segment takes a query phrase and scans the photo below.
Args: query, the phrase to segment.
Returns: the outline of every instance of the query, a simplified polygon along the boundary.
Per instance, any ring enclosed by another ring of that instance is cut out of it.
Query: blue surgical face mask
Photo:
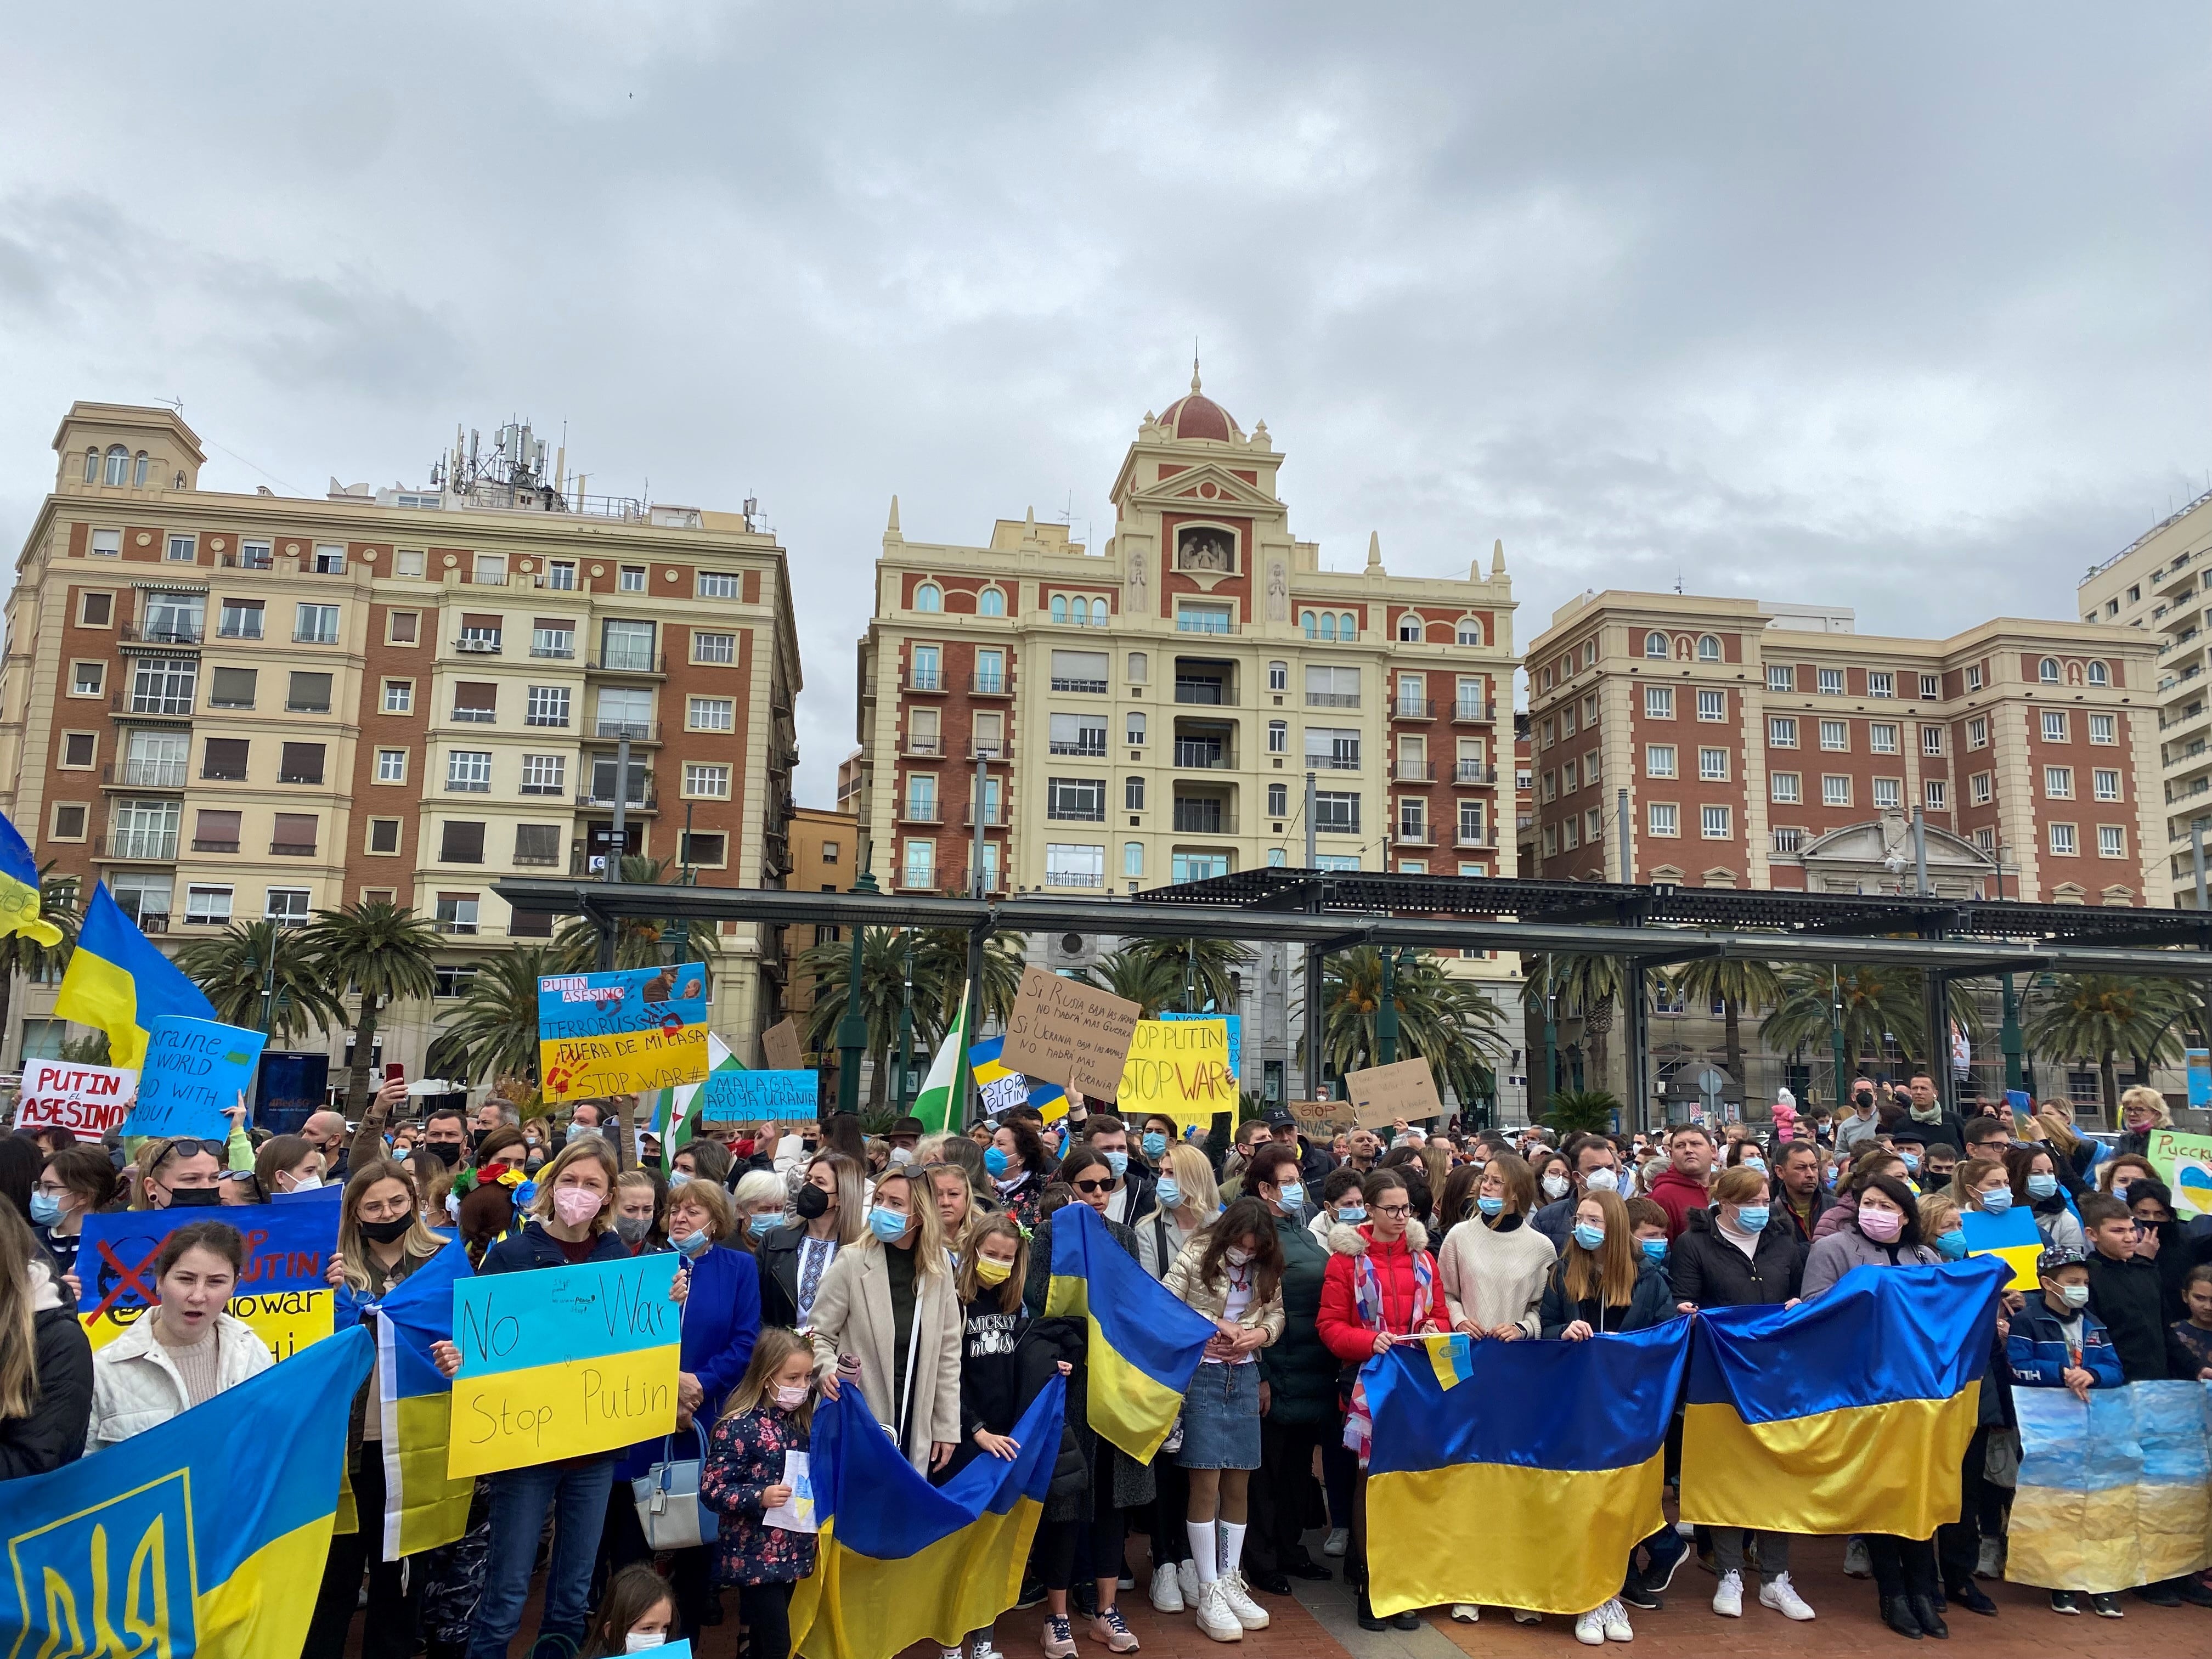
[[[694,1178],[691,1172],[678,1169],[671,1172],[669,1178],[669,1183],[672,1188],[679,1187],[688,1183]]]
[[[912,1219],[908,1214],[875,1206],[869,1211],[868,1220],[871,1230],[878,1239],[887,1243],[895,1242],[904,1237]]]
[[[1663,1262],[1668,1254],[1668,1243],[1664,1238],[1639,1240],[1641,1249],[1646,1260],[1655,1264]]]
[[[1291,1181],[1282,1184],[1279,1189],[1279,1202],[1285,1210],[1294,1212],[1302,1212],[1308,1202],[1302,1182]]]
[[[2029,1174],[2025,1183],[2031,1196],[2039,1200],[2051,1198],[2058,1192],[2058,1183],[2056,1176],[2050,1174]]]
[[[1122,1178],[1127,1168],[1128,1156],[1127,1151],[1106,1151],[1103,1155],[1112,1175],[1117,1182]]]
[[[773,1212],[762,1212],[748,1218],[747,1227],[751,1236],[757,1238],[763,1237],[781,1224],[781,1215]]]
[[[1921,1161],[1918,1155],[1909,1151],[1899,1152],[1899,1156],[1909,1171],[1916,1171],[1919,1169]]]
[[[1763,1158],[1756,1156],[1746,1156],[1741,1162],[1741,1167],[1750,1169],[1763,1174],[1766,1171],[1768,1166]]]
[[[1754,1234],[1762,1231],[1768,1224],[1771,1213],[1768,1205],[1746,1206],[1737,1206],[1738,1225],[1741,1231]]]
[[[1142,1146],[1147,1158],[1156,1161],[1164,1156],[1168,1146],[1168,1137],[1161,1132],[1146,1132],[1142,1138]]]
[[[696,1258],[702,1255],[713,1247],[713,1237],[702,1229],[672,1241],[674,1248],[687,1258]]]
[[[1601,1225],[1586,1223],[1577,1223],[1572,1231],[1572,1236],[1576,1243],[1587,1250],[1595,1251],[1604,1244],[1606,1236],[1604,1228]]]
[[[1938,1236],[1935,1242],[1936,1249],[1943,1260],[1954,1261],[1962,1260],[1966,1253],[1966,1242],[1964,1229],[1955,1228]]]
[[[29,1217],[33,1224],[49,1228],[58,1220],[61,1208],[58,1195],[41,1190],[35,1190],[29,1196]]]
[[[2009,1210],[2013,1201],[2013,1194],[2008,1188],[2002,1187],[1980,1194],[1980,1203],[1987,1212],[2001,1214]]]
[[[1504,1200],[1501,1195],[1479,1195],[1476,1201],[1478,1210],[1483,1216],[1493,1218],[1502,1213],[1504,1208]]]
[[[1173,1177],[1163,1176],[1157,1184],[1157,1197],[1159,1206],[1164,1210],[1172,1210],[1180,1206],[1182,1196],[1179,1184]]]
[[[1348,1205],[1339,1203],[1336,1212],[1337,1220],[1343,1224],[1357,1225],[1365,1221],[1367,1214],[1364,1204],[1355,1202]]]
[[[1011,1161],[1006,1152],[994,1145],[985,1150],[984,1160],[988,1172],[995,1178],[1002,1177],[1006,1175]]]

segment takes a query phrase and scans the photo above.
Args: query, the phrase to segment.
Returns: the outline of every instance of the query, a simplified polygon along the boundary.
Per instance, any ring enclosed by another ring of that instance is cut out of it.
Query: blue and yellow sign
[[[78,1311],[91,1346],[97,1350],[120,1335],[153,1304],[155,1257],[172,1231],[190,1222],[218,1220],[238,1228],[246,1241],[246,1261],[228,1311],[255,1329],[279,1361],[331,1334],[334,1326],[334,1293],[327,1280],[328,1266],[335,1251],[339,1205],[303,1201],[286,1204],[97,1213],[85,1218],[76,1265],[83,1291]]]
[[[543,976],[538,982],[539,1064],[544,1091],[549,1100],[563,1101],[661,1090],[698,1082],[708,1076],[707,980],[702,964],[690,963],[629,970]]]

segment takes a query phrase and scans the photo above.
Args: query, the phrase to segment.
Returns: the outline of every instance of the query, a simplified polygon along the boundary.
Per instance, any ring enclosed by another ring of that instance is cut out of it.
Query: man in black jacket
[[[1909,1079],[1906,1115],[1911,1124],[1921,1132],[1923,1139],[1929,1144],[1942,1142],[1964,1151],[1963,1127],[1958,1115],[1944,1109],[1932,1076],[1925,1067],[1916,1066]]]
[[[1800,1140],[1784,1143],[1775,1154],[1772,1225],[1785,1227],[1802,1249],[1809,1249],[1818,1222],[1836,1200],[1820,1184],[1819,1149],[1814,1143]]]

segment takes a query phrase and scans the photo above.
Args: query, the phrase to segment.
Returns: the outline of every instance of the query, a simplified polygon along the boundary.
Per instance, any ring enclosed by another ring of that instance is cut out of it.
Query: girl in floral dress
[[[720,1515],[715,1581],[738,1588],[740,1616],[750,1633],[752,1659],[789,1659],[789,1607],[793,1585],[814,1569],[816,1534],[766,1525],[763,1513],[789,1501],[793,1492],[785,1480],[786,1452],[808,1450],[811,1434],[812,1349],[808,1340],[787,1327],[762,1329],[749,1368],[711,1431],[701,1480],[701,1500]]]

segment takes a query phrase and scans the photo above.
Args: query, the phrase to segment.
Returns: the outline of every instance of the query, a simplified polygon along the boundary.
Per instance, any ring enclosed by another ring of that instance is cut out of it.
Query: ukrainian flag
[[[40,916],[40,878],[33,854],[19,831],[4,815],[0,815],[0,935],[23,934],[46,946],[60,945],[64,937],[61,928]]]
[[[448,1478],[452,1385],[430,1360],[431,1344],[452,1339],[455,1282],[473,1276],[465,1249],[454,1241],[390,1291],[376,1307],[377,1370],[386,1501],[382,1523],[384,1560],[393,1561],[454,1541],[465,1534],[474,1480]]]
[[[163,1015],[179,1015],[220,1023],[209,999],[122,912],[101,883],[96,884],[54,1004],[55,1012],[65,1018],[104,1030],[108,1035],[111,1066],[134,1070],[142,1065],[153,1018]]]
[[[345,1453],[350,1400],[371,1368],[371,1342],[356,1330],[329,1339],[132,1440],[50,1473],[0,1484],[0,1531],[7,1536],[8,1573],[0,1581],[0,1652],[11,1656],[146,1656],[146,1659],[296,1659],[305,1640],[329,1548]]]
[[[2008,1534],[2006,1578],[2045,1589],[2107,1593],[2180,1577],[2204,1567],[2212,1532],[2212,1456],[2208,1455],[2204,1384],[2193,1381],[2148,1382],[2091,1390],[2086,1401],[2059,1388],[2020,1388],[2014,1394],[2023,1449]]]
[[[1215,1325],[1163,1289],[1112,1237],[1090,1205],[1072,1201],[1051,1217],[1051,1274],[1046,1315],[1086,1317],[1088,1328],[1086,1413],[1090,1426],[1138,1462],[1149,1463],[1165,1441],[1182,1407],[1182,1397]]]
[[[1993,1342],[1998,1295],[2011,1271],[2002,1259],[1986,1257],[1927,1267],[1853,1269],[1826,1294],[1791,1308],[1726,1309],[1700,1313],[1690,1371],[1681,1459],[1680,1516],[1686,1522],[1810,1534],[1872,1532],[1923,1540],[1960,1515],[1959,1467],[1977,1422],[1978,1393]]]
[[[973,1079],[983,1096],[985,1115],[994,1115],[1024,1103],[1036,1108],[1048,1123],[1066,1115],[1068,1100],[1060,1085],[1039,1079],[1030,1079],[1007,1066],[1001,1059],[1005,1038],[1001,1036],[973,1045],[969,1050]]]
[[[1012,1430],[1020,1449],[1012,1462],[977,1457],[942,1488],[934,1488],[912,1468],[866,1409],[857,1388],[816,1404],[808,1468],[819,1528],[816,1566],[794,1593],[789,1618],[794,1649],[806,1659],[884,1659],[925,1639],[951,1649],[1014,1604],[1059,1452],[1064,1418],[1065,1382],[1055,1375]]]
[[[1578,1341],[1474,1341],[1463,1335],[1399,1344],[1369,1363],[1362,1375],[1372,1425],[1367,1503],[1370,1600],[1380,1614],[1462,1601],[1579,1614],[1616,1595],[1631,1550],[1662,1526],[1665,1442],[1691,1340],[1690,1322],[1677,1319],[1644,1331]]]
[[[1966,1249],[1969,1256],[1988,1255],[2003,1259],[2012,1268],[2012,1277],[2006,1288],[2032,1292],[2039,1287],[2036,1263],[2045,1245],[2032,1211],[2016,1206],[1999,1214],[1969,1210],[1960,1213]]]

